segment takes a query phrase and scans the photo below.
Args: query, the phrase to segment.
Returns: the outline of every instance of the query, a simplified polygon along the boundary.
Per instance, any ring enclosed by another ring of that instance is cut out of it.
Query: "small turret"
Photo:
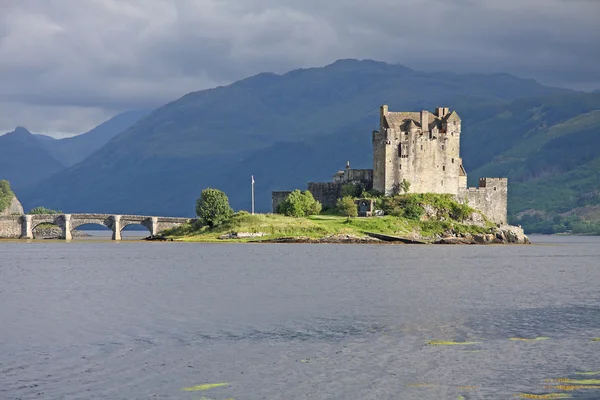
[[[384,125],[385,116],[388,114],[388,105],[382,105],[380,108],[380,127],[383,127]]]

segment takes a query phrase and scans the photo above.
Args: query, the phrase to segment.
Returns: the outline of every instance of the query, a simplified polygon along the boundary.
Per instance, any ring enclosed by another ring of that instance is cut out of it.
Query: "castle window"
[[[423,145],[420,146],[421,150],[423,150]]]
[[[441,149],[444,150],[445,149],[445,145],[441,145]]]
[[[442,187],[444,185],[444,181],[442,179],[441,184]]]
[[[452,158],[451,162],[454,163],[454,158]]]
[[[445,171],[445,166],[442,167],[443,171]]]
[[[495,186],[493,190],[496,191],[497,189]]]

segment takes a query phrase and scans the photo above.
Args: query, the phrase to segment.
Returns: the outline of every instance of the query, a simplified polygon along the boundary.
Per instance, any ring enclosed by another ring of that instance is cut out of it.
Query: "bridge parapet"
[[[113,231],[113,240],[121,240],[121,232],[127,225],[138,224],[147,228],[151,235],[156,235],[163,231],[185,223],[193,222],[194,220],[189,218],[175,217],[146,216],[134,215],[120,215],[93,213],[79,213],[77,214],[40,214],[4,217],[0,217],[0,238],[12,238],[19,237],[27,239],[34,239],[34,229],[41,224],[47,223],[57,225],[62,231],[62,238],[68,240],[72,239],[71,231],[83,225],[90,224],[97,224],[105,226]]]

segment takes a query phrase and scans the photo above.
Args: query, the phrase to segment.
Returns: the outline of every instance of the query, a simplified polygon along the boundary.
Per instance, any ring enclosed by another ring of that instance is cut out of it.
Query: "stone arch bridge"
[[[61,239],[72,240],[72,230],[86,224],[97,224],[105,226],[113,231],[112,240],[121,240],[121,232],[126,226],[133,225],[141,225],[148,229],[151,235],[156,235],[163,231],[191,221],[189,218],[125,215],[97,214],[38,214],[34,215],[29,215],[0,217],[0,237],[13,238],[34,239],[33,231],[39,225],[44,223],[57,225],[62,231]]]

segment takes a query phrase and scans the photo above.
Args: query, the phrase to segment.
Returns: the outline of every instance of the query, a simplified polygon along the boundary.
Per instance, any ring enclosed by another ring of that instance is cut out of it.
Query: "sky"
[[[15,126],[26,126],[30,131],[61,137],[85,132],[119,112],[134,109],[156,107],[190,92],[226,84],[260,72],[284,73],[292,69],[326,65],[342,58],[372,59],[405,65],[418,70],[468,72],[506,72],[550,85],[590,91],[600,87],[600,0],[218,0],[0,0],[0,133],[13,130]]]

